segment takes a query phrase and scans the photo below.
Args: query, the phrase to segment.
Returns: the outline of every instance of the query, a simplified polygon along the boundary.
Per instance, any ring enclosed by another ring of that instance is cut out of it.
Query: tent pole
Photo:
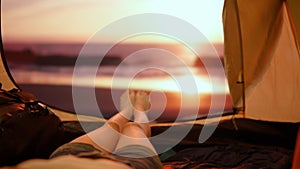
[[[292,169],[299,169],[300,167],[300,125],[299,123],[297,138],[296,137],[296,142],[294,150],[294,155],[293,160]]]
[[[300,48],[299,39],[297,39],[298,35],[297,37],[297,31],[296,31],[297,29],[294,22],[296,22],[293,20],[295,20],[292,16],[294,15],[292,14],[289,6],[289,2],[285,1],[284,4],[285,2],[285,7],[287,10],[285,11],[287,11],[290,22],[290,23],[292,30],[293,36],[295,37],[294,41],[295,39],[295,42],[299,56],[300,54]]]
[[[237,80],[237,83],[242,85],[242,104],[243,104],[241,109],[238,110],[241,111],[243,112],[243,116],[245,119],[245,104],[246,106],[245,97],[245,87],[244,70],[244,60],[243,43],[242,35],[241,24],[240,17],[238,7],[238,3],[237,1],[239,0],[235,0],[235,6],[237,14],[238,29],[239,33],[240,48],[241,58],[241,80],[240,78],[238,82]]]

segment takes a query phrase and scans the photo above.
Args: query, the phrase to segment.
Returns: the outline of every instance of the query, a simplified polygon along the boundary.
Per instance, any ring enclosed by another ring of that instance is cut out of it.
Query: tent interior
[[[262,1],[256,0],[225,0],[223,12],[224,44],[224,54],[226,75],[228,79],[229,89],[234,111],[219,116],[209,117],[201,117],[194,121],[187,120],[176,122],[172,121],[164,122],[158,122],[151,124],[151,131],[153,136],[159,135],[172,127],[174,134],[190,129],[187,134],[172,148],[167,145],[173,145],[177,140],[171,137],[161,137],[151,140],[155,148],[167,147],[167,151],[159,154],[164,166],[172,168],[294,168],[300,168],[300,130],[299,126],[300,118],[300,51],[300,13],[299,8],[300,2],[296,0],[266,0]],[[0,166],[14,165],[28,159],[37,158],[47,158],[59,146],[104,124],[106,119],[85,115],[79,115],[73,112],[68,112],[43,102],[61,121],[59,125],[60,131],[41,139],[42,135],[30,135],[33,125],[27,129],[23,128],[21,124],[17,124],[10,130],[2,130],[1,126],[4,121],[0,120]],[[6,61],[6,55],[1,41],[0,74],[1,89],[9,91],[14,88],[23,90],[14,80]],[[198,138],[207,127],[217,127],[210,137],[201,144]],[[0,118],[4,118],[5,111],[9,103],[5,104],[0,101]],[[33,133],[43,133],[51,127],[46,124],[40,128],[35,128]],[[31,136],[30,142],[23,142],[24,132]],[[11,131],[19,130],[22,132],[6,138]],[[26,126],[33,122],[24,118]]]

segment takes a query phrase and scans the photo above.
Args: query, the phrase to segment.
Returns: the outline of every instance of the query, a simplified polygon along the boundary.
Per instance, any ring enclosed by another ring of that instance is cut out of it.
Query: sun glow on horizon
[[[39,84],[41,85],[46,84],[67,86],[72,85],[82,87],[89,87],[115,89],[126,89],[130,88],[140,90],[156,91],[169,92],[175,92],[189,95],[200,94],[210,94],[213,90],[212,85],[210,80],[207,76],[190,74],[170,76],[136,78],[132,79],[125,77],[99,76],[95,77],[87,76],[77,76],[74,80],[74,77],[67,75],[54,76],[51,72],[47,73],[43,72],[23,71],[14,71],[14,76],[17,80],[17,83],[24,84]],[[214,84],[219,88],[212,93],[227,93],[229,92],[228,88],[224,89],[224,86],[219,84]],[[191,90],[192,87],[196,87],[197,89]]]

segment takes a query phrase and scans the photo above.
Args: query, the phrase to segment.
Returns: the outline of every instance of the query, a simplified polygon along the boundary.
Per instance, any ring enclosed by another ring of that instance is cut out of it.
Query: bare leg
[[[152,150],[153,151],[153,155],[156,155],[156,152],[154,148],[150,142],[148,138],[150,135],[150,128],[148,122],[148,118],[145,112],[150,108],[149,96],[148,96],[146,92],[142,91],[137,91],[136,94],[135,98],[136,98],[135,102],[134,121],[136,122],[128,123],[123,127],[122,131],[122,135],[121,135],[118,143],[116,149],[117,150],[126,146],[135,145],[140,145],[148,148]]]
[[[151,106],[149,96],[146,92],[142,91],[138,91],[136,94],[136,98],[137,98],[134,105],[135,106],[134,113],[134,122],[140,123],[139,124],[141,128],[142,127],[144,130],[146,136],[149,137],[151,136],[151,129],[149,125],[149,120],[147,115],[146,112],[147,111],[149,110]]]
[[[133,110],[134,109],[132,104],[136,103],[135,102],[135,93],[133,90],[129,90],[124,93],[123,94],[120,99],[120,107],[121,111],[117,114],[110,118],[107,122],[116,123],[119,127],[120,131],[126,123],[130,120],[132,116]]]
[[[94,146],[94,147],[103,151],[107,153],[109,153],[113,152],[119,139],[120,135],[120,130],[128,121],[131,118],[132,114],[132,108],[131,103],[135,103],[135,95],[134,91],[130,91],[125,93],[124,93],[121,98],[121,104],[123,104],[123,110],[109,119],[103,126],[74,140],[71,142],[77,142],[90,144]]]

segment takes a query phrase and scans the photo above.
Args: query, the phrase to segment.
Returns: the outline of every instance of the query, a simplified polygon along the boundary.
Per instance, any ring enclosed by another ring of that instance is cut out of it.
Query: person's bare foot
[[[144,91],[139,91],[141,90],[137,91],[136,90],[134,109],[135,107],[134,116],[134,122],[137,122],[139,125],[144,131],[145,136],[150,137],[151,135],[151,129],[149,125],[149,121],[148,117],[146,113],[150,108],[151,106],[150,101],[149,94]]]
[[[149,96],[145,91],[139,90],[137,92],[136,90],[135,99],[134,108],[138,111],[140,111],[145,112],[149,110],[151,106]]]
[[[132,111],[134,110],[135,100],[135,91],[133,90],[129,90],[125,92],[121,95],[120,100],[120,111],[124,110],[127,111]]]
[[[120,114],[128,120],[131,120],[131,118],[135,109],[134,110],[135,98],[135,91],[133,90],[128,90],[126,91],[121,95],[120,100]]]

